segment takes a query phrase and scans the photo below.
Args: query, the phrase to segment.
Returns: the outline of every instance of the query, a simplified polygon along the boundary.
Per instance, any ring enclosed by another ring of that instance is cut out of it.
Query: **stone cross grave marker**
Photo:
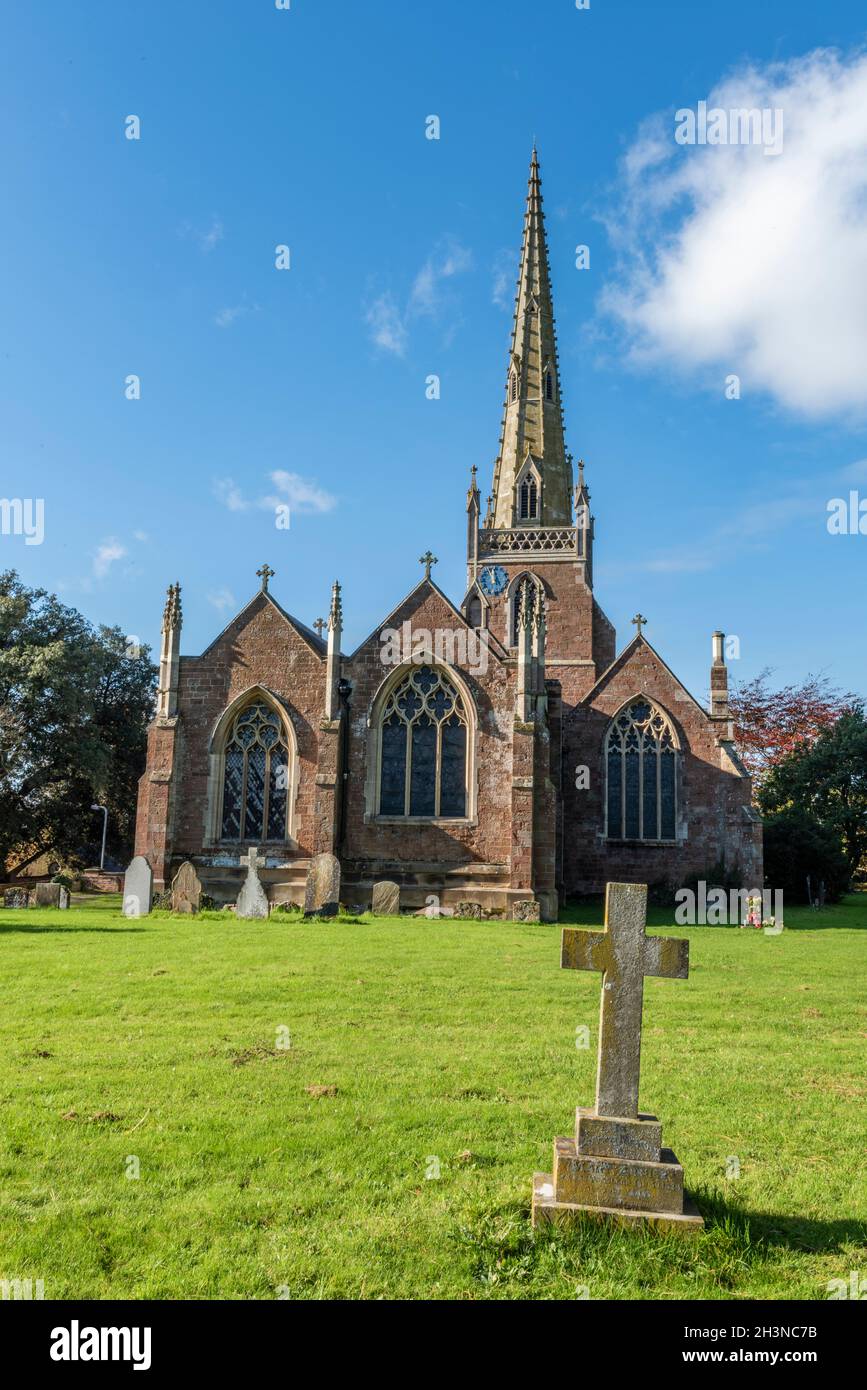
[[[265,865],[265,859],[260,859],[256,848],[252,847],[247,854],[240,857],[239,863],[247,868],[247,876],[236,901],[235,914],[238,918],[252,919],[268,918],[269,913],[268,900],[258,875],[258,868]]]
[[[554,1139],[554,1174],[535,1174],[533,1193],[533,1222],[573,1220],[581,1212],[633,1224],[645,1221],[663,1229],[696,1230],[705,1224],[699,1212],[684,1194],[682,1168],[671,1150],[661,1148],[661,1125],[655,1116],[638,1111],[643,988],[645,976],[679,979],[688,977],[688,941],[645,936],[647,885],[607,884],[604,931],[600,933],[571,928],[563,929],[561,967],[602,972],[596,1108],[576,1110],[575,1138]]]
[[[172,912],[188,914],[198,912],[201,898],[201,885],[193,865],[190,861],[185,861],[181,865],[172,882],[171,893]]]

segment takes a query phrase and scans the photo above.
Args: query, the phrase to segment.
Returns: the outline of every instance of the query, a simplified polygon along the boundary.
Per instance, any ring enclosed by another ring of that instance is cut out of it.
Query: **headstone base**
[[[633,1127],[638,1127],[639,1145],[649,1156],[625,1157],[619,1152],[606,1155],[582,1152],[576,1139],[561,1137],[554,1140],[554,1167],[552,1175],[535,1174],[533,1188],[532,1217],[534,1227],[541,1221],[566,1220],[578,1212],[618,1219],[624,1224],[648,1222],[660,1228],[701,1229],[705,1221],[683,1191],[683,1169],[670,1149],[653,1150],[653,1141],[660,1127],[653,1116],[640,1116],[635,1121],[611,1119],[578,1109],[577,1133],[579,1137],[591,1121],[604,1128],[589,1131],[590,1142],[606,1135],[605,1126],[617,1126],[618,1148],[637,1145]]]
[[[544,1224],[567,1225],[577,1224],[587,1218],[607,1221],[633,1228],[642,1224],[651,1226],[661,1233],[672,1231],[682,1234],[693,1234],[704,1228],[704,1219],[691,1199],[684,1193],[683,1212],[640,1211],[624,1208],[596,1206],[557,1200],[554,1195],[554,1180],[551,1174],[535,1173],[533,1183],[532,1223],[535,1228]]]

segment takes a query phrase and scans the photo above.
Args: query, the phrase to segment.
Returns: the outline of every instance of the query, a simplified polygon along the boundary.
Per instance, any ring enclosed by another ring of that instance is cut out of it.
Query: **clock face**
[[[479,584],[484,593],[491,596],[501,594],[506,587],[508,582],[508,575],[501,565],[486,565],[479,572]]]

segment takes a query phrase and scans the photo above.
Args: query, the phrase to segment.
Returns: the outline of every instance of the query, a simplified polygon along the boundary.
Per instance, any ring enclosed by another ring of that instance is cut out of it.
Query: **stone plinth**
[[[694,1233],[704,1227],[704,1221],[695,1205],[685,1194],[682,1212],[654,1212],[612,1207],[604,1207],[559,1201],[554,1196],[553,1178],[551,1174],[535,1173],[533,1183],[533,1226],[545,1224],[569,1225],[588,1217],[616,1223],[628,1227],[647,1225],[662,1233],[670,1231],[686,1234]]]

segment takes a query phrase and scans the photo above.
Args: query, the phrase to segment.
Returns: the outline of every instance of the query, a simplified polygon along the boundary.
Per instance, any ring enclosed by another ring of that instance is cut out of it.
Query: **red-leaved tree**
[[[856,697],[831,685],[829,677],[810,675],[799,685],[791,684],[775,690],[769,687],[773,671],[767,667],[751,681],[735,685],[730,694],[730,705],[735,725],[735,736],[738,752],[757,786],[767,771],[799,746],[812,744],[822,730],[830,727],[855,704]]]

